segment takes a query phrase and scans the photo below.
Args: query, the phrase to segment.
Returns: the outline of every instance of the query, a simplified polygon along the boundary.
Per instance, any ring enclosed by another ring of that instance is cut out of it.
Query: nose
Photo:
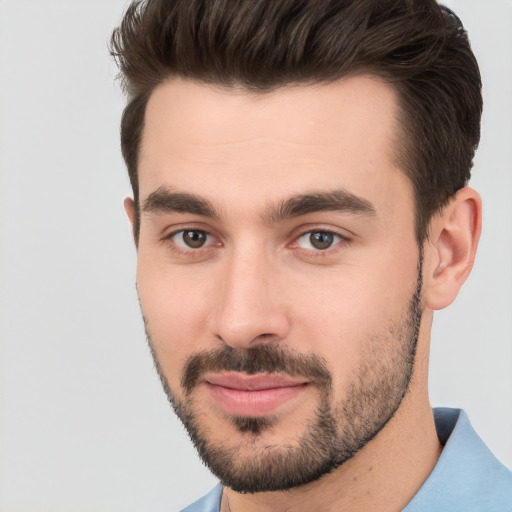
[[[245,254],[235,254],[224,263],[218,298],[212,318],[212,329],[215,336],[226,344],[234,348],[251,348],[261,344],[278,342],[288,336],[290,327],[288,310],[280,284],[282,280],[277,263],[271,261],[264,255],[247,250]]]

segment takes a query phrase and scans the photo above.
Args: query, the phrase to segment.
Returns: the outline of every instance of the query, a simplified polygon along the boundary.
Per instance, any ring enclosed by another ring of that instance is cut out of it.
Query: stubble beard
[[[170,388],[152,345],[147,327],[149,346],[165,392],[175,412],[184,425],[202,460],[224,485],[240,493],[252,493],[284,490],[308,484],[331,472],[351,458],[376,436],[395,414],[408,390],[413,371],[423,309],[421,300],[422,278],[422,256],[420,252],[416,288],[400,320],[390,323],[387,334],[369,340],[367,351],[360,360],[365,362],[359,366],[342,401],[334,404],[332,389],[332,377],[325,362],[313,355],[298,355],[278,345],[268,344],[249,349],[236,349],[226,346],[213,352],[194,354],[189,358],[183,372],[181,384],[186,398],[180,401]],[[211,371],[237,371],[247,373],[277,373],[307,377],[319,391],[319,406],[305,428],[303,434],[271,446],[257,444],[258,439],[273,429],[279,420],[275,417],[230,417],[231,423],[241,436],[240,446],[228,447],[212,440],[207,426],[198,417],[193,391],[204,372]],[[240,450],[243,446],[247,452],[248,443],[252,443],[250,455],[241,455]]]

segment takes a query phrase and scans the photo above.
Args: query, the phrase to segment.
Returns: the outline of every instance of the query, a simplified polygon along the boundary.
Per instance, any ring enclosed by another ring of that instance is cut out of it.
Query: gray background
[[[121,200],[131,192],[119,151],[118,124],[123,102],[105,46],[111,30],[119,21],[126,2],[119,0],[2,0],[0,4],[0,512],[174,511],[208,490],[216,482],[201,465],[160,389],[147,349],[134,288],[135,254]],[[481,191],[485,206],[484,234],[473,274],[454,305],[436,315],[432,349],[431,390],[433,404],[465,407],[479,433],[501,460],[512,466],[512,65],[512,4],[510,0],[454,0],[449,2],[467,26],[484,76],[486,106],[481,147],[477,156],[472,185]]]

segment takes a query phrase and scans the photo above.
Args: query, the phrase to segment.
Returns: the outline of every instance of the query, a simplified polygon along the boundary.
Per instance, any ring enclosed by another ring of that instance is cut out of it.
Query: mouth
[[[276,413],[283,406],[307,390],[311,383],[307,380],[278,374],[261,374],[251,375],[233,372],[217,374],[209,374],[204,377],[204,384],[214,402],[221,410],[229,415],[245,417],[261,417]]]

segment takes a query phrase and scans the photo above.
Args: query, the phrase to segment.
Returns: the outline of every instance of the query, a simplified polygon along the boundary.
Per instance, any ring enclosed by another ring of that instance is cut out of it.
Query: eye
[[[186,249],[199,249],[211,243],[211,236],[206,232],[201,230],[193,229],[186,229],[173,233],[169,239],[172,239],[176,245]]]
[[[311,231],[304,234],[297,239],[297,244],[300,248],[305,249],[319,251],[323,251],[328,249],[342,241],[344,238],[340,235],[333,232],[317,230],[318,231]]]

